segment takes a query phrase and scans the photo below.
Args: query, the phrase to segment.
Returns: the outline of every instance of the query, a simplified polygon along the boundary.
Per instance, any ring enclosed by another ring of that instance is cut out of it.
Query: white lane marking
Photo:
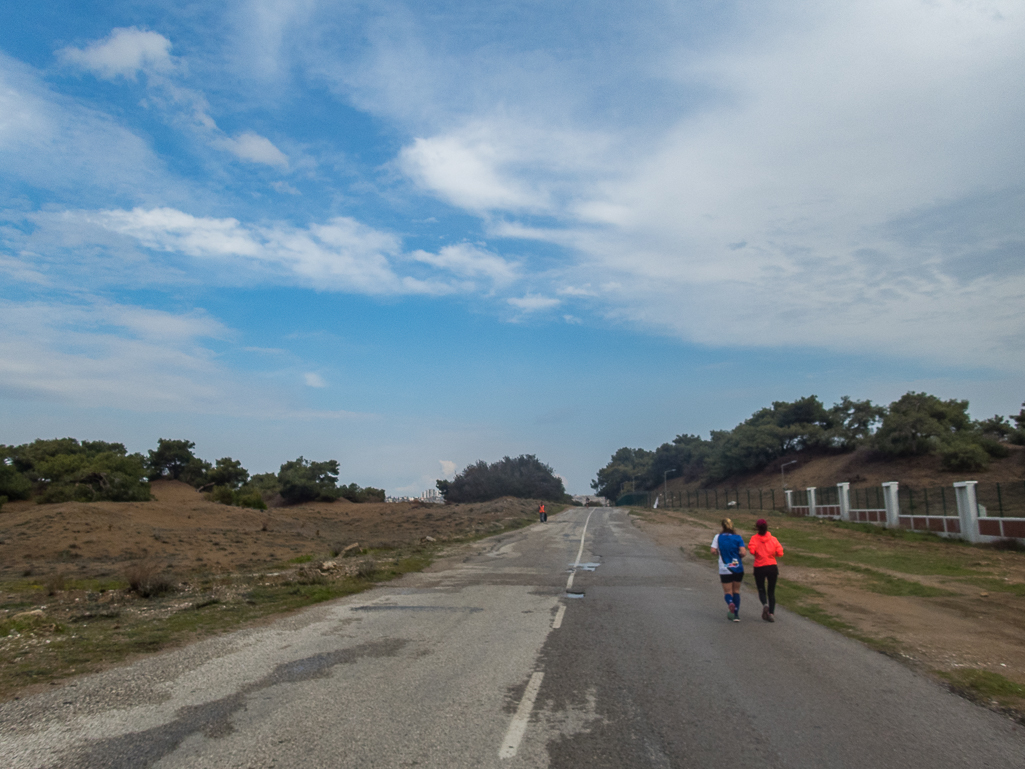
[[[566,604],[561,604],[558,609],[552,625],[553,629],[560,629],[566,610]]]
[[[527,685],[520,703],[507,731],[498,757],[502,759],[514,757],[525,732],[544,674],[542,671],[533,673]]]
[[[583,552],[586,537],[586,533],[590,518],[593,514],[594,510],[592,510],[587,517],[581,537],[580,545],[575,562],[572,567],[573,570],[570,574],[567,581],[566,590],[569,591],[572,587],[577,567],[579,567]]]

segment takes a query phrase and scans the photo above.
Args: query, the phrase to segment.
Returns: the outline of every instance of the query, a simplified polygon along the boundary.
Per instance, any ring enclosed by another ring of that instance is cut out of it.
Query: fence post
[[[840,517],[841,521],[850,521],[850,498],[849,494],[850,482],[842,482],[837,484],[839,506],[840,508]]]
[[[808,503],[808,516],[817,516],[816,507],[817,509],[816,491],[816,487],[807,487]]]
[[[785,506],[788,513],[792,512],[792,497],[793,491],[788,489],[784,490],[785,498]]]
[[[976,491],[977,481],[967,481],[963,482],[954,482],[954,486],[962,539],[972,543],[980,541],[978,526],[978,509]]]
[[[882,484],[884,501],[884,505],[886,512],[886,525],[890,528],[899,528],[900,524],[899,519],[900,512],[899,497],[899,482],[886,482]]]

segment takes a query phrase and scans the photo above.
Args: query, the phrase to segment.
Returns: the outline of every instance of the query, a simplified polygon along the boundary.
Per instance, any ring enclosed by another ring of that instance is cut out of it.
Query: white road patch
[[[515,756],[526,729],[544,674],[541,670],[533,673],[527,685],[520,703],[503,740],[499,755],[500,759],[511,758]]]
[[[552,629],[560,629],[566,610],[566,605],[562,603],[559,607],[553,622]]]

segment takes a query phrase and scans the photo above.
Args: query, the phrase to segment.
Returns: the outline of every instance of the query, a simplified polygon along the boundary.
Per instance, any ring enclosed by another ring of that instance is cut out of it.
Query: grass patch
[[[1025,598],[1025,583],[1021,583],[1005,582],[1004,580],[994,577],[966,577],[956,581],[969,584],[989,592],[999,592],[1008,593]]]
[[[716,554],[711,552],[710,546],[702,545],[694,545],[691,553],[694,557],[711,562],[717,562],[718,558]],[[680,549],[684,555],[688,555],[688,554],[685,548],[681,546]]]
[[[314,560],[314,556],[310,554],[305,555],[301,555],[290,559],[285,563],[294,564],[303,564],[308,563]]]
[[[1020,705],[1025,699],[1025,686],[1013,682],[998,673],[982,670],[961,669],[954,671],[935,671],[938,675],[951,683],[957,688],[977,698],[995,700],[1004,705]]]

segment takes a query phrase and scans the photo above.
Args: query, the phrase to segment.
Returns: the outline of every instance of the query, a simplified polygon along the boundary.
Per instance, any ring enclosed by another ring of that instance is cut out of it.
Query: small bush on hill
[[[967,472],[984,470],[988,466],[990,457],[983,448],[976,443],[964,439],[952,441],[943,446],[938,452],[944,468],[951,471],[958,471]]]

